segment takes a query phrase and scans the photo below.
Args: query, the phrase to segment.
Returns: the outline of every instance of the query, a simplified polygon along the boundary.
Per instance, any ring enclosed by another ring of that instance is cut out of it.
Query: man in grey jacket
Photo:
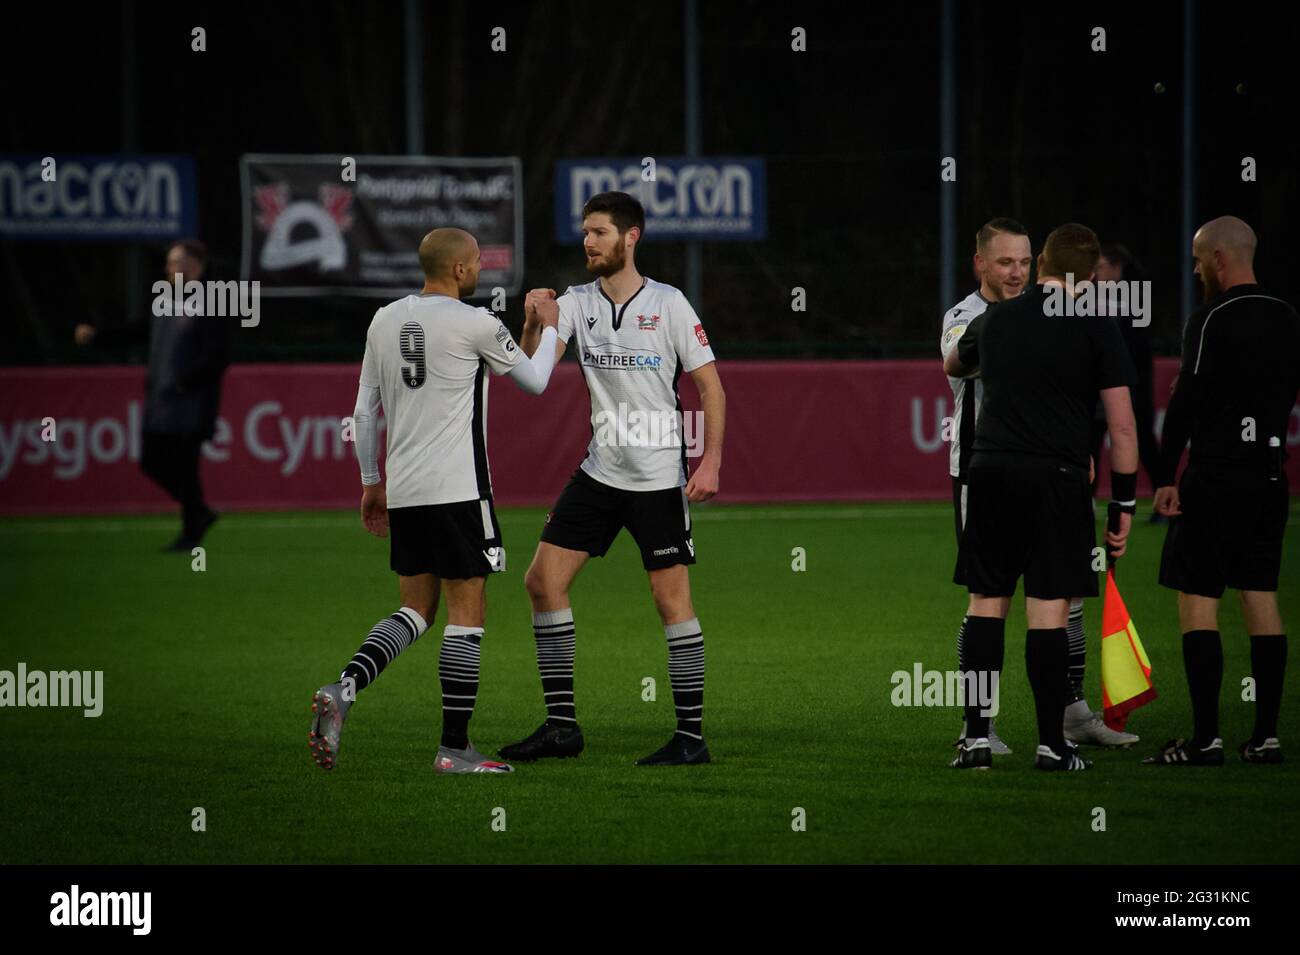
[[[218,515],[205,502],[199,477],[200,445],[213,436],[220,399],[221,378],[228,363],[229,341],[228,318],[185,315],[155,315],[117,330],[98,330],[90,324],[77,325],[74,340],[83,347],[96,340],[104,344],[127,343],[148,337],[149,351],[141,461],[142,471],[181,505],[182,532],[168,549],[187,552],[198,545]],[[197,240],[188,239],[175,242],[167,252],[165,277],[170,283],[178,273],[184,282],[201,281],[209,263],[206,247]]]

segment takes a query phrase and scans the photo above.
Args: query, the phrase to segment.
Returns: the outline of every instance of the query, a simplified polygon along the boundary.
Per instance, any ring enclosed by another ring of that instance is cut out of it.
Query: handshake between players
[[[443,595],[449,611],[439,658],[444,730],[433,768],[439,773],[509,773],[514,761],[577,756],[585,746],[574,704],[575,627],[568,589],[589,557],[602,557],[622,529],[628,529],[639,547],[667,642],[677,725],[670,742],[637,762],[642,765],[684,765],[710,762],[702,731],[704,671],[703,636],[691,599],[688,568],[696,559],[688,503],[709,500],[719,487],[725,400],[706,333],[682,292],[638,274],[633,259],[646,221],[641,203],[626,193],[603,193],[586,202],[583,224],[587,271],[597,279],[557,297],[553,289],[533,289],[526,296],[524,326],[518,345],[493,313],[462,303],[477,287],[480,265],[477,241],[462,229],[434,229],[420,244],[424,289],[379,309],[369,329],[354,420],[363,488],[362,523],[371,534],[390,537],[390,565],[399,577],[400,608],[375,626],[336,682],[321,687],[314,696],[310,745],[315,762],[329,770],[336,761],[342,728],[357,694],[428,629]],[[529,594],[546,717],[540,728],[493,759],[477,751],[467,734],[478,691],[487,576],[506,568],[506,554],[495,514],[486,448],[487,370],[508,376],[530,394],[541,394],[571,338],[580,356],[593,414],[618,420],[621,406],[681,425],[676,383],[683,370],[693,376],[704,410],[704,451],[692,477],[681,442],[645,443],[619,431],[612,442],[594,430],[588,449],[548,517],[524,583]],[[381,406],[387,418],[387,483],[378,475],[376,418]]]

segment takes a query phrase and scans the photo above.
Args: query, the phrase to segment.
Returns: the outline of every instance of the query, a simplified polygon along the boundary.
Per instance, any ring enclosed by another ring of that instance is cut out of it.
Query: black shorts
[[[630,491],[618,489],[597,481],[580,468],[573,473],[546,521],[540,540],[550,544],[600,557],[606,553],[620,530],[626,527],[640,549],[643,566],[646,570],[662,569],[679,564],[689,565],[696,563],[691,531],[689,510],[684,488],[678,487],[652,491]]]
[[[965,479],[961,477],[952,476],[954,516],[955,522],[956,539],[959,550],[965,521],[966,511],[967,486]],[[965,584],[960,565],[954,573],[954,583]]]
[[[1047,600],[1097,596],[1099,578],[1093,568],[1096,529],[1087,472],[1055,461],[1008,455],[975,455],[968,473],[966,520],[953,582],[965,584],[970,592],[986,596],[1013,596],[1019,578],[1023,576],[1025,596]]]
[[[431,573],[442,579],[468,579],[506,570],[506,557],[492,501],[488,498],[454,503],[394,508],[388,509],[391,569],[403,577]]]
[[[1186,593],[1219,599],[1227,586],[1239,590],[1274,591],[1278,589],[1284,533],[1289,514],[1289,489],[1285,473],[1279,481],[1271,481],[1263,474],[1189,465],[1178,483],[1181,515],[1170,520],[1162,554],[1159,578],[1161,585]]]

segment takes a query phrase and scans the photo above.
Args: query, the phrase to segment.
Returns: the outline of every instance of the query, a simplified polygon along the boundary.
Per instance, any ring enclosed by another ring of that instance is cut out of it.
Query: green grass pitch
[[[577,707],[588,745],[581,759],[521,765],[513,776],[435,777],[431,767],[440,720],[436,651],[445,615],[359,699],[346,728],[337,770],[323,773],[309,758],[310,693],[336,675],[375,621],[397,606],[386,543],[366,536],[353,513],[228,514],[208,536],[206,572],[194,572],[189,557],[157,553],[176,528],[171,518],[17,519],[0,523],[0,668],[104,670],[104,711],[94,720],[73,709],[0,709],[5,798],[0,801],[0,863],[459,862],[1283,863],[1297,858],[1299,764],[1243,766],[1234,751],[1251,729],[1252,705],[1241,701],[1241,681],[1249,672],[1248,644],[1234,596],[1225,600],[1223,728],[1230,761],[1221,769],[1141,767],[1140,756],[1191,728],[1173,595],[1154,583],[1163,529],[1139,523],[1120,573],[1125,597],[1153,662],[1159,700],[1135,714],[1129,728],[1144,737],[1136,750],[1098,753],[1093,772],[1058,776],[1033,772],[1034,718],[1023,662],[1023,600],[1009,622],[999,731],[1016,751],[985,774],[947,770],[959,718],[953,709],[892,707],[890,675],[896,670],[950,669],[966,594],[949,582],[954,553],[951,509],[945,504],[696,507],[694,597],[706,640],[705,728],[715,762],[704,767],[638,768],[632,762],[665,742],[674,724],[665,643],[634,547],[622,534],[607,558],[590,562],[575,584]],[[540,531],[541,510],[501,510],[510,568],[489,582],[482,688],[471,737],[487,752],[529,733],[544,716],[522,577]],[[1293,518],[1284,558],[1283,613],[1293,630],[1300,619],[1300,546]],[[1099,600],[1088,603],[1089,699],[1099,709]],[[1280,736],[1300,759],[1294,653]],[[657,701],[642,700],[643,678],[657,680]],[[807,571],[791,570],[795,547],[806,549]],[[206,832],[192,831],[193,808],[206,812]],[[806,832],[791,828],[796,806],[806,813]],[[1105,831],[1093,830],[1096,807],[1105,810]]]

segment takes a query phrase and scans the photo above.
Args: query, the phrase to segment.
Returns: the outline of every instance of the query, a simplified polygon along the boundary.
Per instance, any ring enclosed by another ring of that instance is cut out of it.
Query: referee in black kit
[[[1193,710],[1193,737],[1174,740],[1144,763],[1220,765],[1225,761],[1217,717],[1223,662],[1217,607],[1226,587],[1238,589],[1249,639],[1256,696],[1254,731],[1238,752],[1249,763],[1281,763],[1282,753],[1277,736],[1287,645],[1276,597],[1289,500],[1283,446],[1300,383],[1300,318],[1292,307],[1259,287],[1252,268],[1257,236],[1246,222],[1228,215],[1205,223],[1192,238],[1195,269],[1204,289],[1204,303],[1186,322],[1179,376],[1165,419],[1155,502],[1157,511],[1171,518],[1160,566],[1160,583],[1177,591],[1185,668]],[[1180,482],[1174,486],[1177,464],[1190,437],[1191,452]]]
[[[1133,370],[1116,324],[1106,318],[1066,316],[1064,298],[1076,295],[1075,286],[1092,280],[1100,248],[1093,230],[1072,222],[1051,232],[1038,259],[1038,286],[1016,298],[991,306],[973,320],[945,359],[945,372],[956,377],[981,369],[984,395],[970,461],[966,524],[959,549],[956,579],[964,578],[973,599],[966,629],[964,670],[982,681],[1002,657],[1006,616],[1019,578],[1023,575],[1028,631],[1024,655],[1036,708],[1039,737],[1035,766],[1044,770],[1084,770],[1091,767],[1064,738],[1061,715],[1067,702],[1068,672],[1067,618],[1070,598],[1098,595],[1097,573],[1091,568],[1096,529],[1088,483],[1093,412],[1100,394],[1111,438],[1112,510],[1120,510],[1119,531],[1105,534],[1109,551],[1116,557],[1123,555],[1134,509],[1138,457],[1136,431],[1129,390]],[[966,704],[967,736],[951,766],[964,769],[990,768],[987,711],[978,700]]]

